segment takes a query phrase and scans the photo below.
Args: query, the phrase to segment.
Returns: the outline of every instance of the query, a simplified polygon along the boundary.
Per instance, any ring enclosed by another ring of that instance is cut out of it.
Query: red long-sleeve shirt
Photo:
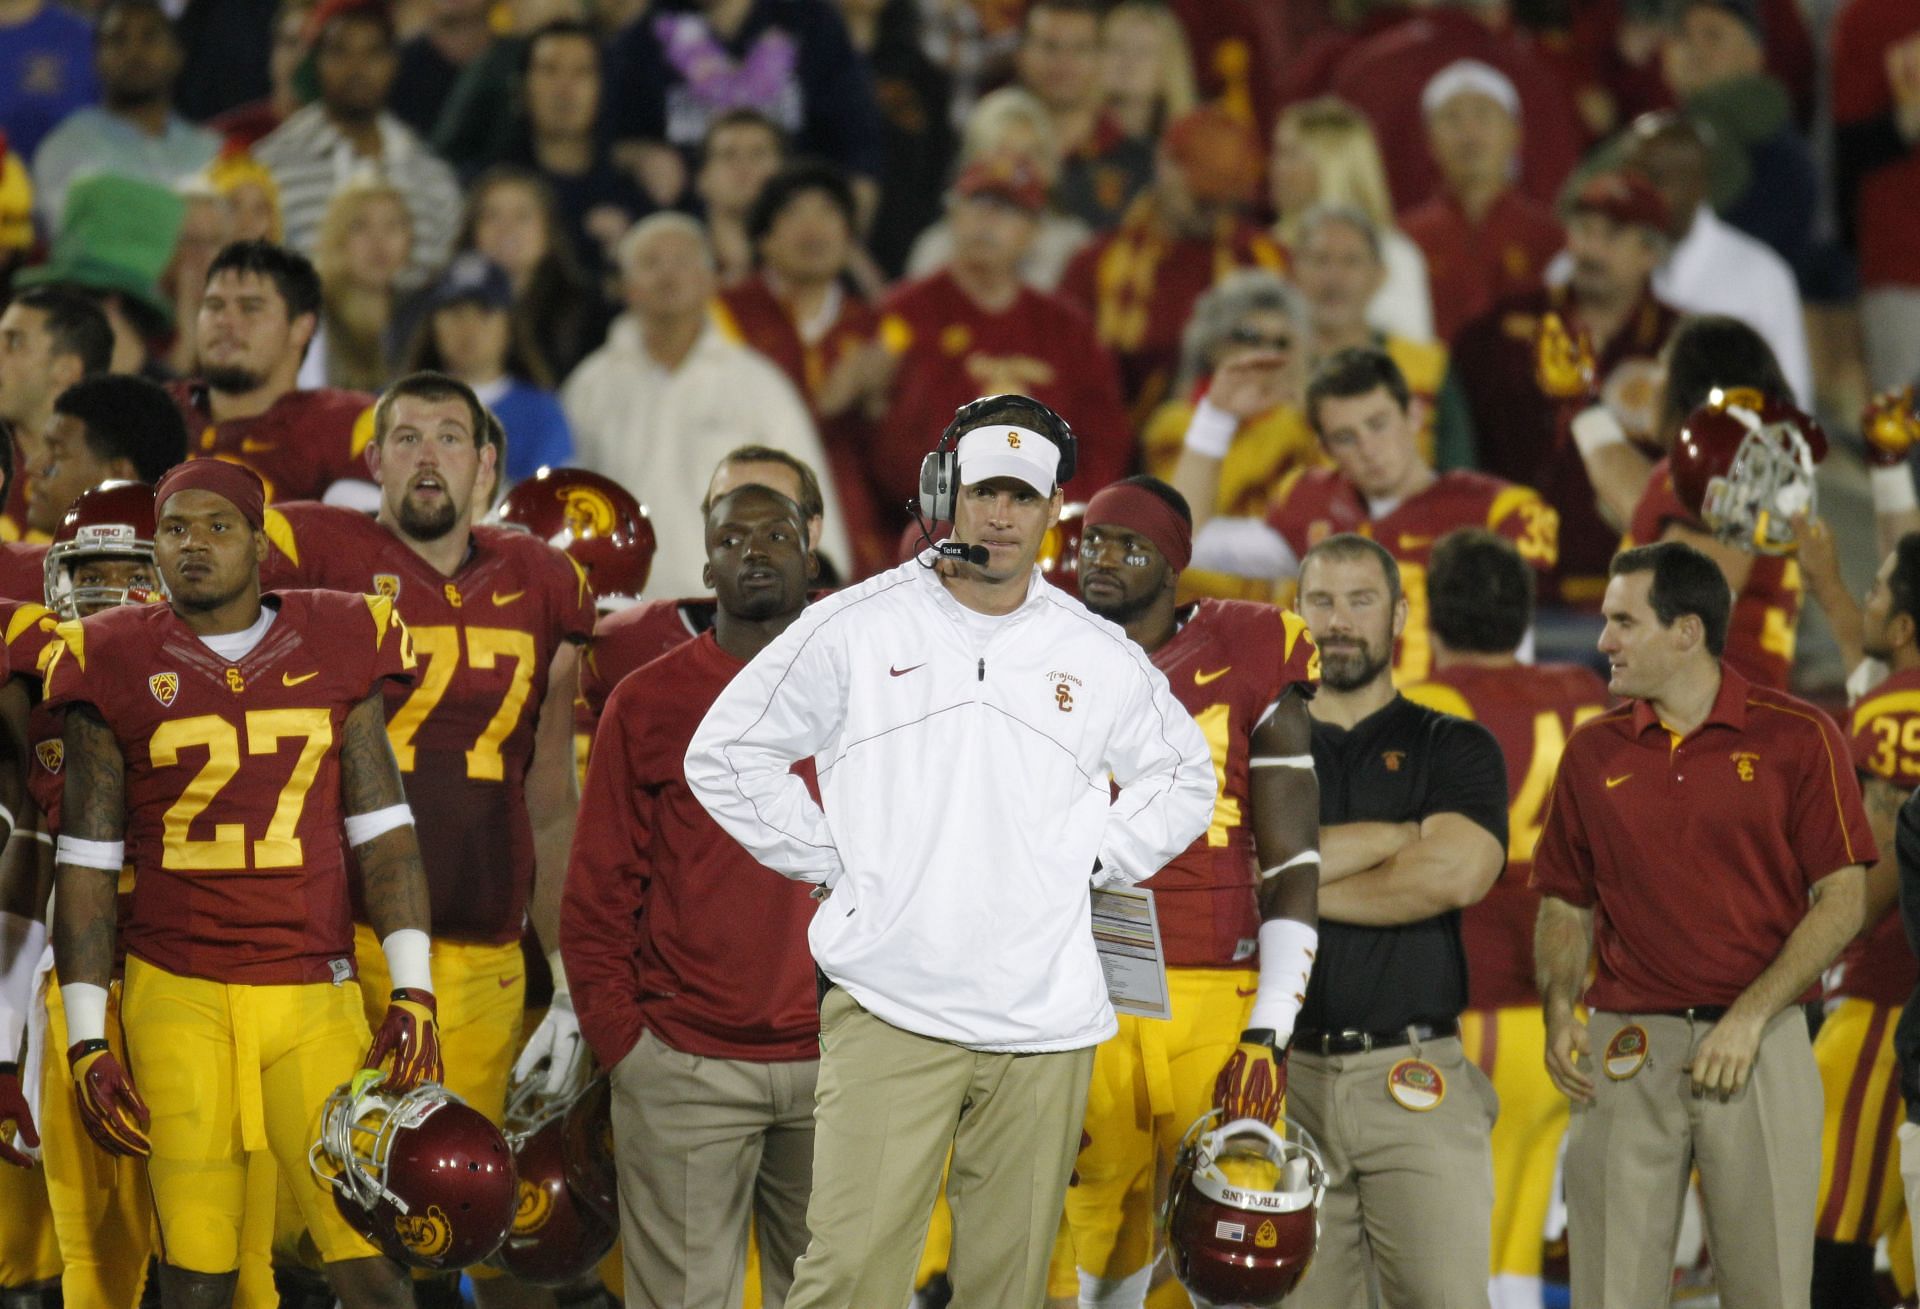
[[[561,948],[583,1035],[604,1067],[617,1063],[647,1030],[674,1050],[705,1057],[782,1062],[818,1057],[818,1017],[814,967],[805,934],[814,909],[809,887],[761,867],[715,823],[685,784],[683,761],[691,738],[710,706],[744,664],[721,649],[710,631],[663,655],[621,682],[606,703],[591,758],[561,907]],[[810,760],[802,771],[812,785]]]

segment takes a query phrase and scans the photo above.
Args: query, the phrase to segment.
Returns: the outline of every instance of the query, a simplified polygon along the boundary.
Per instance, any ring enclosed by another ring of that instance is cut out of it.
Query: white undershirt
[[[237,663],[258,646],[270,628],[276,616],[276,608],[262,604],[259,616],[252,625],[240,632],[199,637],[202,643],[217,655],[230,663]]]
[[[973,648],[977,654],[982,654],[1001,624],[1012,615],[996,615],[983,613],[960,604],[962,616],[973,639]]]

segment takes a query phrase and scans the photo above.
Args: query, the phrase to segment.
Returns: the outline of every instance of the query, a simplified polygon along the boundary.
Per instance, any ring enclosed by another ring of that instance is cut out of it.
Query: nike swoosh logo
[[[282,679],[283,685],[290,688],[297,686],[318,676],[318,670],[295,677],[290,673],[283,673]]]
[[[1241,998],[1248,998],[1257,994],[1258,988],[1245,988],[1235,987],[1235,995]]]
[[[244,438],[241,443],[241,452],[250,454],[268,452],[277,448],[277,442],[263,441],[250,438]]]
[[[491,597],[493,605],[500,607],[510,604],[518,600],[525,594],[524,590],[505,594],[494,592]]]
[[[1230,671],[1232,666],[1230,665],[1211,673],[1196,670],[1194,677],[1195,686],[1205,686],[1218,679]]]
[[[1608,789],[1612,789],[1628,780],[1633,775],[1629,773],[1616,778],[1610,777],[1605,779],[1605,784]]]
[[[889,670],[890,676],[895,677],[903,676],[916,670],[924,665],[924,663],[911,666],[905,669],[901,669],[890,666]]]
[[[498,979],[498,984],[501,989],[507,989],[519,980],[519,975],[513,975],[505,978]]]

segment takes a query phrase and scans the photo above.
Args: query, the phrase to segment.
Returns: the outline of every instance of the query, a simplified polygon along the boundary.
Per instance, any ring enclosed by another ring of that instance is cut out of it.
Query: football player
[[[1434,667],[1431,680],[1402,688],[1402,695],[1420,705],[1485,724],[1500,745],[1506,764],[1509,821],[1506,869],[1485,898],[1461,911],[1461,931],[1468,962],[1468,1010],[1461,1015],[1461,1040],[1470,1058],[1489,1075],[1500,1098],[1500,1111],[1491,1136],[1495,1182],[1491,1232],[1496,1304],[1539,1304],[1545,1227],[1568,1114],[1567,1101],[1552,1084],[1544,1069],[1545,1027],[1533,979],[1532,936],[1539,898],[1526,886],[1548,794],[1567,737],[1576,725],[1603,712],[1610,699],[1604,683],[1584,665],[1522,664],[1516,654],[1532,622],[1535,579],[1510,541],[1481,529],[1461,529],[1444,536],[1433,552],[1428,587]]]
[[[1193,1121],[1218,1104],[1228,1118],[1276,1119],[1285,1087],[1284,1054],[1304,994],[1316,946],[1318,804],[1306,703],[1315,676],[1314,649],[1301,618],[1264,604],[1211,598],[1177,607],[1176,589],[1191,552],[1190,510],[1182,497],[1163,481],[1141,475],[1107,486],[1087,503],[1080,544],[1079,589],[1087,608],[1123,628],[1146,651],[1200,727],[1212,753],[1217,792],[1212,825],[1182,854],[1150,879],[1167,959],[1171,1022],[1120,1015],[1120,1033],[1097,1049],[1078,1173],[1065,1204],[1079,1276],[1066,1275],[1057,1251],[1050,1296],[1105,1306],[1144,1305],[1154,1262],[1154,1215],[1181,1138]]]
[[[247,1152],[270,1148],[291,1188],[336,1295],[350,1309],[397,1309],[412,1302],[406,1273],[347,1223],[307,1164],[315,1106],[356,1070],[392,1062],[388,1084],[404,1089],[441,1076],[428,945],[428,882],[384,726],[380,686],[414,674],[412,643],[386,597],[317,592],[261,593],[265,490],[256,474],[223,460],[194,460],[172,469],[157,487],[156,563],[170,603],[124,605],[65,623],[46,677],[47,706],[63,713],[63,772],[53,934],[79,1119],[108,1154],[145,1156],[159,1239],[162,1299],[170,1308],[221,1309],[232,1302],[249,1194]],[[348,847],[394,984],[377,1036],[371,1038],[353,975]],[[126,945],[121,1015],[126,1063],[105,1037],[116,937]],[[123,933],[116,931],[120,872],[130,863],[136,879]]]
[[[1528,563],[1545,574],[1558,558],[1559,515],[1533,489],[1469,470],[1436,471],[1420,454],[1421,410],[1397,364],[1381,349],[1353,348],[1334,353],[1315,368],[1305,402],[1306,415],[1334,467],[1297,470],[1277,486],[1264,523],[1247,518],[1209,521],[1223,463],[1243,413],[1248,417],[1269,407],[1273,374],[1284,360],[1274,353],[1243,355],[1218,369],[1209,399],[1189,429],[1173,482],[1199,509],[1196,566],[1241,576],[1292,580],[1308,547],[1334,533],[1355,532],[1377,540],[1397,561],[1409,616],[1395,648],[1394,675],[1399,683],[1423,679],[1433,664],[1426,617],[1426,571],[1435,541],[1458,527],[1485,527],[1514,541]]]
[[[557,913],[578,802],[570,718],[578,677],[578,645],[592,633],[593,604],[583,571],[563,553],[521,531],[475,524],[474,484],[490,471],[496,450],[486,440],[487,413],[469,387],[439,373],[416,373],[393,383],[378,401],[368,461],[382,498],[377,519],[325,504],[275,505],[266,518],[277,553],[267,574],[286,583],[384,594],[407,623],[421,666],[415,685],[386,693],[387,731],[420,826],[433,905],[434,951],[450,1089],[497,1124],[503,1119],[508,1081],[520,1040],[525,983],[520,941],[529,911],[554,973],[554,1001],[528,1045],[527,1064],[547,1060],[550,1094],[574,1085],[587,1064],[557,948]],[[387,988],[378,937],[361,905],[355,943],[364,994],[372,1012]],[[607,507],[583,504],[579,512],[605,517]]]

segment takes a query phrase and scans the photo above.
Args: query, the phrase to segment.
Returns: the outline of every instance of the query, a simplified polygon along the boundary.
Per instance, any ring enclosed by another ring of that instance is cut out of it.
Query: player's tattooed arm
[[[371,926],[380,939],[401,928],[430,929],[430,903],[428,886],[414,826],[409,821],[353,846],[362,874],[363,891]],[[353,708],[346,720],[340,747],[344,812],[349,815],[373,814],[406,804],[405,792],[386,729],[383,697],[377,689]]]
[[[1863,776],[1861,780],[1862,796],[1871,831],[1881,856],[1878,862],[1867,869],[1865,880],[1865,921],[1869,930],[1895,907],[1898,897],[1899,870],[1896,852],[1898,816],[1910,793],[1881,777]]]
[[[62,834],[77,841],[115,843],[123,841],[126,822],[124,760],[119,743],[102,717],[89,705],[75,705],[67,710],[64,728],[65,777],[62,804]],[[59,906],[52,932],[57,970],[63,983],[87,983],[106,987],[112,975],[118,870],[89,867],[62,860],[56,864],[56,883]]]
[[[1250,743],[1253,762],[1250,785],[1253,829],[1260,870],[1259,901],[1262,921],[1285,917],[1310,925],[1316,924],[1320,874],[1318,785],[1311,759],[1311,722],[1304,697],[1290,688],[1255,728]]]

